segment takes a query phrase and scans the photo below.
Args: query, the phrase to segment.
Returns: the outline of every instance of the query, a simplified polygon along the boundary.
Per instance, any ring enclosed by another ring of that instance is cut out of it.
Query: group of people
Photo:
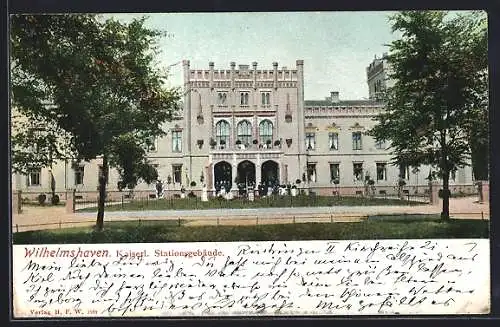
[[[248,197],[250,192],[253,192],[257,191],[258,197],[263,197],[275,195],[285,196],[291,194],[291,185],[287,185],[269,182],[267,183],[258,183],[256,187],[255,182],[252,181],[248,183],[237,183],[238,195],[240,197]],[[217,181],[215,184],[215,195],[224,197],[230,192],[231,188],[231,183],[228,181]]]
[[[248,183],[237,183],[238,193],[238,197],[246,197],[250,194],[248,193],[256,191],[259,197],[263,197],[275,195],[283,196],[290,195],[292,187],[291,185],[279,184],[275,182],[262,183],[258,183],[256,187],[255,182],[252,181]],[[220,180],[215,182],[215,195],[225,197],[230,192],[231,188],[231,182],[227,180]],[[162,181],[158,180],[155,185],[155,189],[157,198],[163,198],[165,194],[164,193],[164,189]],[[181,191],[185,192],[184,187]]]

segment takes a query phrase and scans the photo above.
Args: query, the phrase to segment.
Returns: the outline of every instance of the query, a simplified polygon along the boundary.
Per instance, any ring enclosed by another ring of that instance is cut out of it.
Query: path
[[[236,209],[173,210],[127,211],[109,211],[105,213],[105,221],[136,220],[176,220],[180,218],[197,222],[192,224],[212,224],[216,223],[229,224],[238,224],[275,223],[311,221],[359,221],[369,215],[394,214],[439,214],[442,208],[437,205],[421,205],[417,206],[349,206],[315,207],[260,208]],[[80,226],[90,226],[95,224],[96,212],[81,212],[73,214],[66,213],[64,207],[34,207],[24,206],[22,214],[14,214],[12,218],[13,231],[21,231]],[[452,218],[464,218],[489,219],[489,203],[478,204],[475,197],[450,199],[450,210]]]

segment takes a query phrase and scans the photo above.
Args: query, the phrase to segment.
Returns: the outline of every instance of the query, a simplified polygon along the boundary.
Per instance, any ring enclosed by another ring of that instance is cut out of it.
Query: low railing
[[[124,192],[108,192],[105,202],[106,210],[118,211],[159,210],[189,210],[212,209],[234,209],[257,208],[286,207],[318,207],[341,206],[394,205],[415,205],[428,203],[429,199],[422,196],[408,195],[400,197],[388,194],[383,196],[377,196],[360,194],[348,195],[336,195],[324,196],[305,189],[298,189],[297,195],[293,196],[289,193],[270,194],[265,191],[248,191],[241,189],[234,192],[207,191],[207,199],[201,199],[204,197],[201,190],[194,190],[183,192],[164,192],[159,196],[153,192],[134,192],[130,193]],[[75,211],[96,211],[98,204],[98,193],[81,195],[78,191],[75,196]]]
[[[268,144],[247,144],[249,145],[241,144],[236,144],[234,145],[219,145],[211,146],[211,152],[229,152],[227,151],[235,152],[242,152],[251,151],[255,152],[260,151],[282,151],[282,145]]]

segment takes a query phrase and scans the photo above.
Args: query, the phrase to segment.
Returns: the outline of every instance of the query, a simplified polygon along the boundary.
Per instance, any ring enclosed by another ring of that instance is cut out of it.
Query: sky
[[[160,67],[175,65],[170,68],[169,86],[180,86],[183,82],[182,66],[179,62],[184,59],[190,60],[191,69],[209,69],[208,62],[213,61],[216,69],[229,69],[231,62],[250,65],[255,60],[258,64],[258,69],[272,69],[272,62],[278,62],[278,67],[295,68],[297,59],[304,59],[304,91],[306,100],[324,99],[333,91],[338,91],[342,100],[368,98],[368,87],[366,81],[366,68],[376,56],[380,56],[390,49],[386,46],[395,39],[396,35],[391,32],[391,26],[388,20],[389,15],[395,12],[385,12],[314,12],[244,13],[192,13],[146,14],[148,27],[163,31],[167,34],[160,41]],[[144,15],[138,14],[113,14],[115,18],[125,21]]]
[[[367,98],[366,68],[376,55],[380,57],[383,52],[388,52],[388,44],[397,37],[392,34],[388,16],[394,12],[297,12],[239,13],[195,13],[143,14],[148,17],[147,26],[167,33],[159,42],[161,53],[159,59],[161,67],[178,64],[170,68],[169,86],[182,86],[183,78],[181,60],[188,59],[192,69],[209,69],[208,62],[213,61],[216,69],[229,69],[231,62],[250,65],[255,60],[258,64],[258,69],[272,69],[272,62],[278,62],[278,67],[296,68],[296,59],[304,59],[304,93],[307,100],[323,99],[330,95],[330,91],[338,91],[342,100]],[[114,14],[113,17],[126,21],[144,15],[138,14]]]

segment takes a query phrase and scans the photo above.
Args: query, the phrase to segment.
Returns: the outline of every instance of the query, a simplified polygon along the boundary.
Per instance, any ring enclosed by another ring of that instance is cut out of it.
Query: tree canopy
[[[486,18],[481,12],[477,13],[452,15],[443,11],[406,11],[393,15],[390,20],[394,32],[398,31],[402,36],[390,44],[389,54],[385,57],[390,67],[389,77],[395,83],[384,92],[383,99],[386,105],[386,110],[376,118],[378,124],[369,132],[378,140],[389,140],[394,156],[393,161],[398,164],[416,167],[423,165],[434,167],[438,177],[443,179],[443,217],[449,217],[448,187],[450,172],[470,164],[471,152],[471,136],[478,123],[484,124],[479,128],[479,134],[489,122],[484,122],[485,114],[488,110],[488,87]]]
[[[144,148],[151,139],[165,135],[162,124],[170,120],[179,108],[180,95],[178,89],[167,89],[155,59],[159,52],[157,41],[163,35],[159,31],[148,29],[145,25],[146,18],[136,19],[129,23],[87,14],[65,14],[61,15],[17,15],[11,17],[11,93],[13,112],[24,118],[19,125],[25,127],[13,134],[13,162],[15,171],[26,171],[32,164],[33,155],[26,155],[26,149],[34,142],[39,144],[36,165],[45,167],[58,158],[73,157],[76,161],[102,158],[103,169],[105,173],[109,164],[117,168],[123,185],[135,186],[140,179],[150,183],[157,177],[157,171],[148,161]],[[100,201],[98,217],[98,227],[102,228],[106,175],[100,181]],[[42,132],[32,133],[32,128]]]

